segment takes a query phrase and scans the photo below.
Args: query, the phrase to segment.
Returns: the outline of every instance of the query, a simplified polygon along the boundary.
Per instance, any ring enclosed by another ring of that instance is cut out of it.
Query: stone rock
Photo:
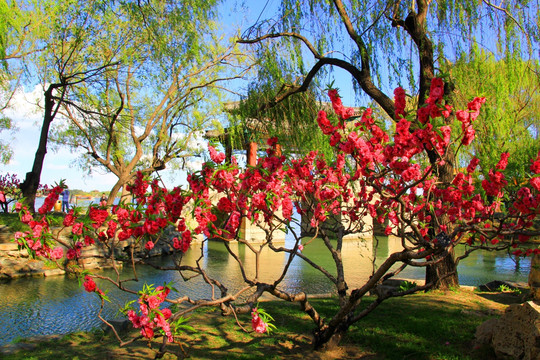
[[[7,257],[20,258],[28,258],[29,256],[27,252],[24,252],[17,250],[13,251],[9,251],[5,252],[5,254]]]
[[[12,278],[14,273],[15,273],[14,268],[14,264],[15,266],[17,262],[13,261],[14,260],[3,258],[5,259],[0,259],[0,277],[5,278],[3,279],[8,279]]]
[[[39,344],[21,343],[10,343],[12,344],[7,344],[0,347],[0,354],[9,355],[10,355],[22,350],[27,351],[31,351],[35,349],[38,345]]]
[[[18,251],[18,246],[17,244],[13,242],[8,242],[10,243],[0,243],[0,251]]]
[[[531,260],[531,269],[529,274],[528,283],[530,287],[530,295],[533,301],[540,303],[540,254],[535,254]]]
[[[115,329],[118,333],[124,333],[128,331],[133,328],[130,321],[128,320],[108,320],[109,324],[111,324]],[[112,329],[106,324],[104,322],[101,326],[102,330],[106,333],[112,333]]]
[[[56,268],[54,269],[45,269],[43,272],[43,274],[45,277],[52,276],[62,275],[65,274],[65,271],[61,269]]]
[[[20,342],[12,343],[0,346],[0,354],[6,355],[10,355],[22,350],[27,351],[31,351],[38,347],[40,343],[45,342],[57,340],[61,339],[63,335],[45,335],[41,336],[37,336],[24,339]]]
[[[540,306],[530,301],[522,304],[513,304],[508,307],[503,315],[494,326],[491,344],[496,354],[498,359],[511,359],[534,360],[540,359]]]
[[[368,293],[372,296],[375,295],[378,297],[385,297],[389,294],[393,292],[397,292],[399,288],[382,284],[377,286]]]
[[[495,318],[491,318],[483,323],[477,327],[475,335],[475,345],[482,345],[486,344],[490,345],[492,341],[494,331],[499,319]]]
[[[25,268],[24,266],[24,271],[27,272],[32,273],[41,272],[44,266],[44,263],[41,261],[32,260],[27,262]]]

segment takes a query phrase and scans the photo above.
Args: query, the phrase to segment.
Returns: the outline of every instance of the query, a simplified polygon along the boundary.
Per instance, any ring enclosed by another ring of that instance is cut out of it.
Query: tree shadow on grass
[[[232,316],[223,317],[219,311],[210,309],[201,309],[192,315],[188,322],[197,331],[183,333],[178,339],[189,357],[193,359],[324,359],[385,359],[446,359],[450,360],[479,359],[490,359],[486,354],[473,349],[472,344],[476,327],[491,316],[500,314],[506,306],[488,300],[471,292],[420,294],[387,300],[368,316],[352,326],[338,347],[325,352],[314,351],[312,344],[313,321],[294,304],[280,301],[259,303],[261,307],[273,316],[277,330],[269,334],[257,334],[252,331],[250,314],[237,315],[239,322],[248,332],[243,331]],[[153,359],[161,339],[153,341],[151,350],[147,341],[139,341],[119,349],[117,340],[109,335],[83,333],[67,336],[60,340],[44,344],[34,351],[14,357],[6,357],[10,360],[35,359],[118,359]],[[312,304],[324,316],[331,315],[336,309],[336,299],[313,299]],[[173,353],[164,355],[163,359],[185,358],[179,344],[173,344],[169,347]],[[361,306],[366,306],[374,299],[364,299]],[[139,331],[133,330],[130,335],[137,335]]]
[[[484,354],[477,354],[472,345],[476,328],[490,316],[483,302],[473,295],[467,295],[462,298],[452,293],[446,296],[423,294],[401,298],[396,298],[384,303],[367,317],[354,325],[350,330],[344,342],[355,344],[365,349],[369,349],[387,360],[394,359],[416,359],[420,360],[441,359],[485,359]]]

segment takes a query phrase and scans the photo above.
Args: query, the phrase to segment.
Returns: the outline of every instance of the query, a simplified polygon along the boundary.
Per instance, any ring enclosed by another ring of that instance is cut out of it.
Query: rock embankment
[[[4,281],[24,277],[36,277],[61,275],[66,274],[64,270],[58,268],[55,263],[47,259],[30,257],[27,251],[23,250],[19,250],[18,245],[13,241],[13,233],[8,230],[5,227],[0,230],[0,281]],[[104,249],[97,246],[94,246],[83,249],[79,265],[87,269],[104,268],[111,267],[111,262],[104,258]]]
[[[502,317],[498,319],[494,318],[487,321],[478,327],[475,336],[477,345],[481,345],[485,344],[491,346],[495,353],[497,359],[512,359],[535,360],[540,359],[540,306],[531,301],[521,304],[513,304],[508,307]]]
[[[31,258],[25,250],[20,251],[17,244],[12,241],[14,234],[4,227],[0,229],[0,281],[4,281],[22,277],[43,276],[52,276],[65,274],[64,270],[60,269],[51,261],[39,258],[35,259]],[[131,252],[130,248],[135,246],[134,253],[134,257],[139,258],[156,257],[170,254],[174,251],[171,246],[171,241],[166,241],[156,240],[156,244],[154,248],[149,251],[144,248],[143,244],[134,242],[136,241],[132,238],[119,243],[115,250],[115,259],[123,258],[127,259]],[[102,269],[111,268],[113,265],[109,255],[109,248],[97,241],[94,245],[84,247],[78,260],[78,265],[85,269]],[[173,227],[168,227],[162,234],[162,239],[170,239],[181,236]],[[65,243],[71,242],[65,235],[61,235]],[[123,263],[116,261],[114,266],[121,267]]]
[[[32,259],[26,251],[19,251],[17,244],[12,241],[13,237],[13,233],[5,226],[0,226],[0,280],[8,280],[21,277],[34,276],[49,276],[62,274],[65,272],[48,263],[39,259]]]
[[[17,244],[13,243],[0,243],[0,280],[6,280],[28,276],[49,276],[63,274],[64,271],[48,265],[42,260],[30,258],[26,252],[18,250]]]

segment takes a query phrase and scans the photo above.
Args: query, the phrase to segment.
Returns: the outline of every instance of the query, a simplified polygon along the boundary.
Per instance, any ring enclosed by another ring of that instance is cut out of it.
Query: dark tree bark
[[[35,212],[35,200],[40,181],[44,161],[47,150],[47,144],[50,126],[56,115],[58,110],[59,104],[54,101],[53,91],[59,88],[64,88],[63,84],[51,84],[44,93],[45,101],[44,114],[39,143],[38,146],[31,171],[27,173],[24,181],[19,186],[20,189],[24,198],[24,203],[31,212]]]
[[[66,93],[69,87],[92,80],[92,78],[98,75],[110,67],[116,66],[118,62],[113,63],[108,63],[96,68],[82,72],[78,72],[68,75],[64,73],[67,63],[62,64],[58,70],[58,82],[49,85],[47,89],[44,93],[44,111],[43,122],[38,146],[31,171],[27,173],[24,181],[19,185],[25,204],[31,212],[35,212],[35,198],[40,184],[40,180],[44,161],[47,150],[47,145],[51,123],[55,118],[61,106],[70,103],[66,98]],[[70,57],[66,58],[69,62]],[[75,52],[75,49],[70,50]]]
[[[459,287],[459,281],[457,271],[457,267],[455,259],[454,251],[452,250],[443,255],[438,257],[443,259],[436,264],[427,266],[425,279],[426,283],[434,282],[434,288],[442,290],[446,290]]]

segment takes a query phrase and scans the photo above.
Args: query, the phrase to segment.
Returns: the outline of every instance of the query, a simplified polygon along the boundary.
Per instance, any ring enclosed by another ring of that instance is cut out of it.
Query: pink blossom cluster
[[[291,220],[294,203],[299,213],[310,216],[310,225],[316,227],[325,222],[330,215],[343,215],[356,222],[368,213],[381,224],[388,219],[391,225],[385,230],[388,234],[406,218],[418,220],[414,226],[425,241],[431,241],[428,234],[434,219],[446,214],[452,223],[471,229],[484,221],[491,219],[501,206],[502,192],[507,184],[504,174],[509,154],[503,154],[499,163],[482,185],[484,191],[496,199],[484,197],[474,183],[474,173],[478,165],[478,159],[473,159],[465,172],[456,173],[450,186],[439,186],[439,181],[432,166],[423,166],[414,159],[425,150],[434,150],[440,157],[438,164],[444,166],[442,159],[453,137],[450,125],[432,125],[446,122],[431,121],[441,117],[447,120],[453,108],[444,102],[444,85],[440,79],[434,78],[423,114],[410,121],[403,117],[397,122],[393,139],[375,123],[370,109],[366,110],[353,129],[345,128],[342,122],[333,125],[322,110],[316,118],[323,133],[329,136],[331,145],[335,147],[338,155],[335,163],[328,163],[318,152],[312,152],[302,158],[286,161],[271,149],[277,144],[275,139],[269,139],[267,156],[259,159],[256,167],[247,169],[242,173],[236,165],[221,167],[205,166],[197,176],[191,175],[191,188],[198,191],[194,198],[201,199],[196,210],[197,221],[214,236],[230,239],[235,236],[242,218],[252,221],[263,221],[270,225],[276,211],[281,209],[284,221]],[[538,196],[532,179],[532,189],[523,190],[520,196],[522,207],[534,206],[537,213]],[[467,127],[476,118],[485,99],[476,97],[467,107]],[[330,91],[329,96],[339,117],[343,116],[343,106],[337,92]],[[398,89],[395,96],[399,114],[404,116],[405,92]],[[208,201],[209,188],[223,195],[214,207]],[[353,174],[345,171],[345,156],[352,157],[357,166]],[[226,215],[224,224],[215,224],[212,215],[215,208]],[[462,132],[453,136],[467,137],[467,130]],[[518,225],[524,228],[530,223],[522,220]],[[356,192],[352,191],[351,182],[356,182]],[[444,231],[446,225],[442,223],[437,231]],[[536,191],[532,197],[527,195],[527,191]],[[381,177],[381,169],[387,169]]]
[[[64,257],[71,259],[79,259],[84,247],[92,245],[97,241],[109,243],[126,240],[132,236],[142,242],[145,248],[150,250],[156,244],[151,240],[144,241],[147,235],[154,235],[161,231],[167,226],[177,224],[179,230],[182,234],[181,239],[168,239],[172,248],[185,252],[191,244],[191,231],[187,229],[181,213],[184,205],[192,198],[177,187],[169,192],[158,186],[156,181],[151,183],[139,172],[131,189],[142,199],[137,206],[122,203],[114,206],[109,210],[93,205],[89,206],[87,219],[71,210],[65,217],[63,221],[63,229],[55,235],[52,234],[46,214],[52,208],[63,188],[59,186],[52,189],[39,212],[43,216],[38,220],[20,203],[16,203],[15,210],[19,212],[21,221],[30,226],[30,231],[20,232],[15,235],[16,240],[21,248],[25,248],[35,256],[40,256],[55,260],[59,260]],[[60,240],[60,232],[70,231],[69,240]],[[150,184],[152,192],[148,195],[147,191]]]
[[[132,185],[131,184],[126,187],[128,191],[132,194],[137,202],[141,202],[143,203],[143,205],[146,200],[146,193],[149,183],[149,182],[148,178],[143,176],[143,174],[139,172],[138,175]]]
[[[44,216],[39,220],[35,220],[32,214],[28,210],[26,206],[24,206],[20,203],[16,203],[15,208],[20,214],[21,222],[29,226],[31,230],[23,232],[19,231],[14,234],[14,240],[18,245],[20,249],[25,248],[33,256],[38,256],[53,260],[58,260],[64,257],[64,252],[63,248],[59,246],[55,246],[56,244],[51,238],[49,224],[47,220]]]
[[[485,103],[486,99],[477,97],[468,104],[468,110],[460,110],[456,112],[456,118],[461,122],[463,135],[462,140],[462,144],[466,146],[471,144],[474,139],[475,131],[472,125],[473,121],[478,117],[481,105]]]
[[[328,94],[331,99],[333,109],[337,116],[342,120],[346,120],[353,116],[354,116],[354,109],[350,107],[344,107],[340,98],[337,90],[333,89],[332,89],[328,91]]]
[[[43,215],[51,211],[53,208],[63,190],[63,186],[55,186],[49,193],[47,197],[45,199],[43,204],[38,210],[39,213]]]
[[[386,228],[386,233],[390,234],[393,228],[406,219],[417,219],[416,227],[419,234],[429,241],[428,234],[434,216],[448,215],[451,222],[473,229],[479,223],[490,220],[500,208],[506,182],[504,173],[508,160],[508,153],[503,153],[497,166],[489,171],[489,178],[482,182],[483,191],[496,199],[483,197],[474,184],[473,174],[478,164],[478,159],[473,159],[464,173],[456,173],[451,186],[438,186],[439,181],[431,167],[422,167],[414,161],[414,156],[426,150],[435,150],[441,157],[439,165],[443,166],[442,158],[452,140],[452,132],[450,126],[444,125],[435,128],[431,120],[441,117],[445,119],[451,115],[452,107],[448,104],[444,104],[444,83],[435,77],[432,82],[426,106],[418,110],[417,124],[405,119],[405,92],[401,88],[395,90],[397,123],[393,143],[388,143],[388,135],[374,124],[369,108],[364,114],[354,129],[347,134],[341,128],[332,126],[321,113],[318,120],[322,131],[330,137],[330,143],[342,152],[353,156],[357,166],[356,174],[350,180],[359,180],[362,190],[355,199],[355,207],[368,209],[373,218],[382,223],[389,219],[391,225]],[[513,230],[530,228],[532,224],[528,219],[539,213],[538,177],[533,177],[530,183],[532,187],[524,187],[518,194],[514,207],[522,209],[520,214],[514,213],[518,221],[509,225]],[[478,115],[485,98],[475,98],[468,106],[468,110],[457,112],[457,119],[462,122],[462,144],[468,145],[474,136],[472,123]],[[377,177],[376,167],[390,169],[393,176]],[[476,235],[481,242],[486,240],[483,235],[479,235],[472,231],[471,244]],[[370,184],[375,185],[377,189],[384,189],[385,196],[381,196],[381,190],[367,190]],[[357,219],[358,215],[349,211],[348,216],[352,219]],[[447,225],[441,224],[438,231],[445,231]],[[333,93],[328,95],[333,102],[337,95]],[[432,198],[424,195],[432,194]],[[374,200],[376,192],[378,199]]]
[[[127,311],[128,318],[132,323],[134,328],[141,329],[141,335],[148,339],[152,339],[155,335],[156,330],[161,330],[169,342],[173,342],[174,340],[168,320],[169,320],[172,314],[171,310],[168,308],[164,308],[160,309],[160,305],[164,302],[170,292],[168,287],[159,286],[155,290],[148,293],[142,293],[138,301],[139,305],[139,315],[135,310],[131,309]]]
[[[210,154],[211,160],[217,164],[221,164],[225,159],[225,154],[223,153],[218,153],[216,149],[212,146],[209,146],[208,149]]]
[[[374,120],[371,109],[367,109],[352,127],[344,125],[344,120],[352,116],[352,111],[344,107],[336,90],[330,90],[328,94],[339,120],[334,126],[321,110],[317,120],[322,131],[326,134],[337,155],[333,162],[329,162],[320,154],[314,151],[299,159],[286,160],[277,149],[278,141],[275,137],[268,140],[267,155],[258,159],[256,166],[242,170],[233,157],[230,164],[223,164],[224,154],[209,146],[212,163],[205,164],[201,171],[188,175],[189,190],[177,188],[169,191],[139,172],[130,188],[139,205],[131,209],[126,203],[112,207],[111,212],[98,207],[90,207],[88,214],[91,222],[81,222],[73,212],[67,215],[64,226],[71,226],[74,240],[67,250],[70,257],[78,257],[82,248],[96,240],[107,242],[137,238],[149,251],[156,245],[154,240],[143,240],[160,233],[166,226],[175,225],[180,235],[169,240],[171,247],[184,253],[189,248],[194,233],[230,240],[235,238],[243,220],[272,225],[278,213],[286,223],[291,220],[295,206],[300,215],[308,216],[311,227],[318,227],[333,215],[345,216],[353,221],[360,221],[368,213],[379,222],[390,221],[387,233],[407,219],[416,219],[415,226],[417,233],[428,241],[428,232],[434,219],[445,213],[451,222],[471,228],[492,217],[500,207],[507,182],[504,174],[509,154],[502,154],[501,160],[482,183],[483,196],[473,181],[478,162],[474,158],[464,172],[456,172],[450,186],[441,186],[435,170],[430,166],[424,166],[417,159],[426,149],[439,155],[438,166],[444,166],[442,159],[453,137],[464,139],[471,135],[468,129],[476,118],[485,99],[476,98],[468,104],[467,110],[456,110],[456,117],[463,125],[461,134],[452,134],[451,127],[436,118],[448,119],[453,107],[444,102],[444,84],[441,79],[434,78],[424,107],[409,119],[405,116],[406,98],[405,91],[399,87],[395,92],[397,124],[392,139]],[[517,210],[514,228],[526,228],[530,222],[527,218],[538,212],[539,176],[533,175],[528,186],[518,191],[513,204]],[[45,220],[35,222],[28,213],[22,212],[22,221],[31,224],[32,231],[22,237],[28,238],[27,244],[30,249],[41,249],[43,229],[49,231]],[[192,215],[196,222],[193,228],[187,229],[183,211],[188,202],[193,202]],[[540,160],[536,159],[531,163],[531,172],[537,175],[540,170]],[[54,188],[46,209],[61,189]],[[345,164],[351,160],[355,163],[351,170]],[[93,230],[98,236],[91,236]]]
[[[17,176],[16,174],[10,174],[8,173],[4,175],[0,175],[0,193],[1,193],[8,196],[13,197],[17,196],[19,188],[20,180]]]
[[[444,84],[441,78],[433,78],[430,87],[429,97],[425,100],[425,106],[418,109],[417,120],[422,124],[430,124],[430,120],[435,119],[441,117],[448,118],[450,115],[453,107],[449,104],[443,104],[444,96]]]
[[[268,325],[260,316],[257,308],[253,309],[251,314],[252,316],[252,327],[255,332],[260,333],[264,333],[268,331]]]
[[[406,93],[404,89],[400,87],[399,87],[394,90],[395,118],[396,120],[401,118],[405,116],[406,98]]]

